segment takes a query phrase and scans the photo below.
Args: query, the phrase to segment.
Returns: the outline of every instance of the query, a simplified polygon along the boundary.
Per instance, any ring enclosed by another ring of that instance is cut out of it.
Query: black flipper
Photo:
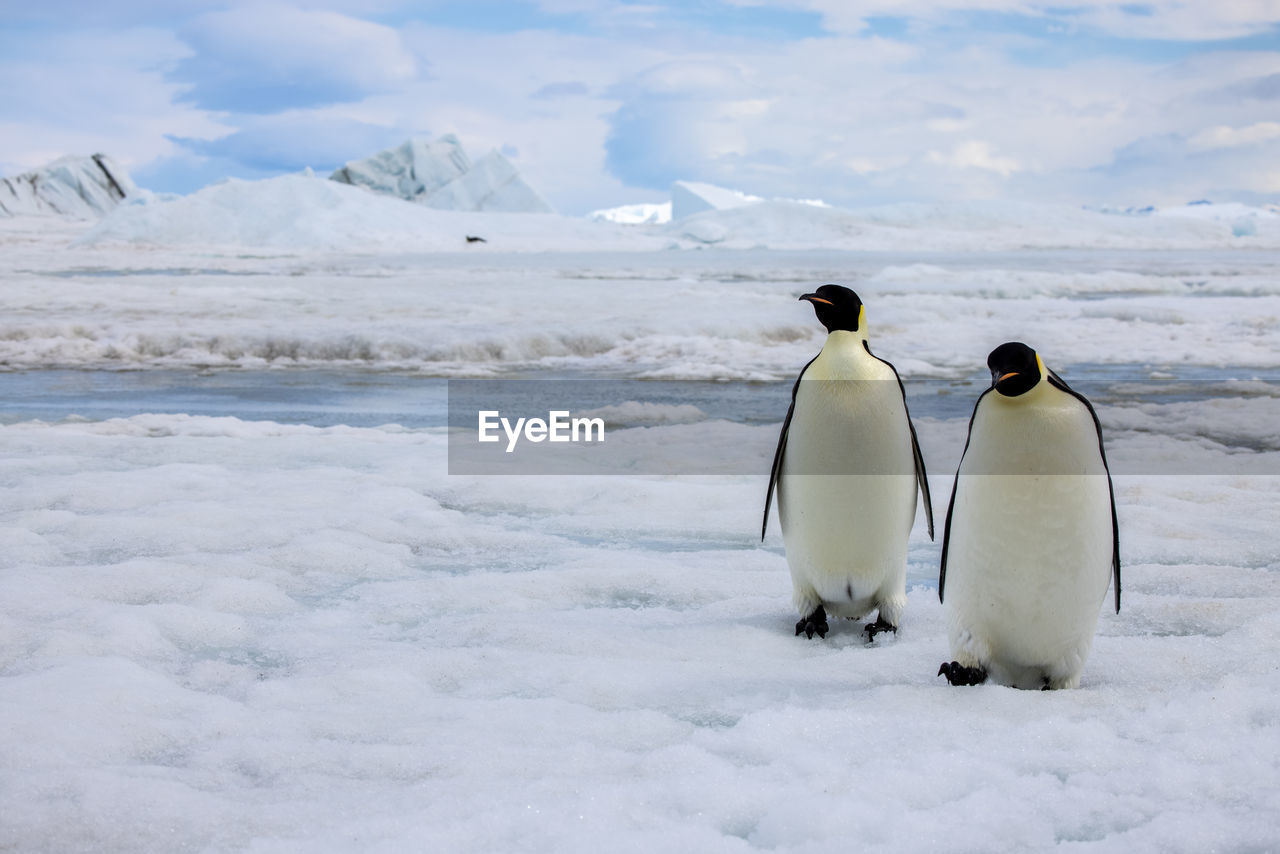
[[[816,354],[801,370],[793,386],[790,404],[780,432],[778,443],[772,465],[767,491],[761,531],[761,540],[765,539],[770,508],[775,490],[778,486],[789,428],[794,412],[796,397],[801,379],[807,369],[817,358]]]
[[[1046,368],[1050,384],[1080,401],[1087,409],[1093,421],[1097,432],[1100,455],[1107,475],[1113,531],[1113,553],[1112,560],[1114,587],[1114,601],[1116,613],[1119,613],[1121,597],[1121,565],[1119,549],[1118,522],[1113,485],[1106,457],[1100,421],[1090,401],[1081,394],[1075,391],[1052,370]]]
[[[950,530],[954,505],[958,483],[959,474],[970,443],[974,421],[983,399],[992,389],[988,388],[979,397],[975,404],[970,420],[965,444],[954,481],[944,524],[944,536],[941,553],[939,580],[939,601],[943,602]]]
[[[908,410],[905,388],[894,365],[881,357],[875,356],[870,349],[868,341],[864,340],[863,345],[867,353],[890,368],[893,372],[901,393],[906,414],[911,438],[915,473],[918,485],[922,495],[927,522],[928,531],[931,541],[935,539],[935,532],[930,492],[925,467],[916,432]]]

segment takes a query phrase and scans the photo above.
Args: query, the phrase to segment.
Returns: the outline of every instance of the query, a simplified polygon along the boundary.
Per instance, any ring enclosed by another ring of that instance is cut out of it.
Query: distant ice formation
[[[65,156],[39,169],[12,177],[0,179],[0,216],[36,215],[41,216],[63,216],[89,219],[103,216],[128,196],[136,193],[137,189],[125,170],[102,153],[89,156]]]
[[[670,201],[665,203],[640,203],[593,211],[587,217],[594,221],[605,221],[628,225],[657,224],[663,224],[672,220],[672,205]]]
[[[82,245],[121,242],[153,246],[219,246],[270,247],[292,251],[372,251],[385,250],[428,252],[497,249],[504,251],[593,250],[637,250],[662,248],[670,242],[668,238],[611,223],[595,222],[548,213],[510,213],[493,210],[441,210],[305,173],[255,180],[226,179],[183,197],[139,191],[78,239]],[[473,168],[466,175],[485,176]],[[484,237],[484,241],[468,241],[468,237]]]
[[[711,210],[676,219],[660,229],[678,244],[738,249],[759,248],[872,250],[881,251],[1002,251],[1032,248],[1153,249],[1239,246],[1274,247],[1280,244],[1280,217],[1266,209],[1232,205],[1212,215],[1208,207],[1186,207],[1155,215],[1120,215],[1070,206],[1008,202],[908,203],[850,210],[793,201],[767,200],[723,210]]]
[[[678,220],[707,210],[728,210],[763,201],[761,197],[709,184],[686,181],[674,181],[671,187],[672,218]]]
[[[672,183],[670,190],[671,202],[658,204],[652,203],[632,204],[594,211],[587,215],[589,219],[629,225],[665,224],[674,220],[679,220],[710,211],[725,211],[758,204],[767,201],[793,203],[823,208],[830,207],[824,201],[815,199],[797,199],[777,198],[769,200],[737,190],[699,182],[679,180]]]
[[[519,213],[524,212],[552,212],[551,206],[521,178],[515,166],[497,150],[491,151],[473,163],[455,135],[447,134],[432,142],[419,138],[413,138],[394,148],[383,150],[365,159],[349,162],[329,176],[333,180],[443,210]]]

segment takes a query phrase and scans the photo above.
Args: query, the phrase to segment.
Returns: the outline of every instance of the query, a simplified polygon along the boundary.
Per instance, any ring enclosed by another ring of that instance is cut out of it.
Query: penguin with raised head
[[[953,685],[976,685],[990,677],[1013,687],[1055,689],[1077,686],[1092,643],[1101,605],[1112,578],[1116,612],[1120,606],[1120,565],[1117,515],[1100,423],[1090,402],[1045,366],[1040,356],[1026,344],[1011,341],[992,350],[987,362],[993,381],[976,402],[946,517],[938,591],[946,611],[952,659],[938,670]]]
[[[806,364],[796,381],[772,465],[762,526],[763,540],[775,489],[798,617],[794,634],[826,637],[828,615],[857,619],[877,610],[877,619],[863,626],[870,642],[883,630],[896,633],[906,601],[905,582],[908,537],[915,518],[917,488],[922,493],[929,534],[933,538],[932,508],[924,464],[907,407],[905,391],[893,365],[871,354],[864,305],[856,293],[842,285],[826,284],[798,298],[811,303],[829,334],[819,354]]]

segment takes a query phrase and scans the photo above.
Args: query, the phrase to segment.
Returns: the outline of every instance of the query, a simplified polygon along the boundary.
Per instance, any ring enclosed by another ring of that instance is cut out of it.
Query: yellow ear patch
[[[859,306],[860,308],[858,322],[858,328],[861,329],[863,328],[865,321],[865,304]]]
[[[1037,366],[1039,370],[1040,377],[1043,378],[1047,377],[1047,371],[1040,356],[1037,351],[1036,358]]]

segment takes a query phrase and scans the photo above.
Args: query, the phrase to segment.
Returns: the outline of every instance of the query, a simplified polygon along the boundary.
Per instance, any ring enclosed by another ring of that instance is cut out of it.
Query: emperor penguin
[[[794,385],[772,465],[762,525],[763,541],[775,489],[798,621],[794,633],[826,638],[828,615],[857,619],[877,609],[877,619],[863,627],[869,642],[882,630],[896,633],[906,601],[905,582],[908,537],[915,517],[917,488],[921,491],[931,540],[933,536],[933,518],[927,478],[917,436],[908,413],[905,391],[893,364],[874,356],[869,346],[865,307],[854,290],[828,283],[798,298],[811,303],[829,334],[820,352],[804,366]]]
[[[953,685],[977,685],[990,676],[999,683],[1016,687],[1052,689],[1078,687],[1110,580],[1114,580],[1114,608],[1119,612],[1121,581],[1117,515],[1100,422],[1090,402],[1047,367],[1031,346],[1011,341],[992,350],[987,361],[992,380],[975,405],[947,512],[939,578],[939,596],[945,607],[952,660],[938,670]]]

